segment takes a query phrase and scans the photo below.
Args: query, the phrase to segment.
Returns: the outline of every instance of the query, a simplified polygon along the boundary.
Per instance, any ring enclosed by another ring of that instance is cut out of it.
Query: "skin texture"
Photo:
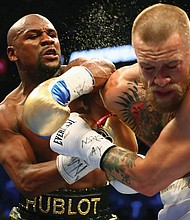
[[[151,196],[157,193],[165,188],[175,180],[187,175],[190,171],[189,151],[190,137],[189,139],[190,127],[190,122],[189,109],[190,105],[189,76],[190,68],[189,61],[190,57],[189,34],[189,21],[185,13],[175,7],[158,4],[156,9],[158,9],[158,16],[166,9],[173,13],[173,20],[182,18],[174,16],[182,16],[185,21],[183,32],[179,29],[175,28],[167,30],[168,35],[163,34],[163,30],[159,28],[150,27],[150,37],[145,31],[142,33],[139,25],[135,27],[132,34],[134,47],[138,63],[130,67],[125,67],[118,70],[110,77],[101,93],[104,103],[108,110],[117,114],[136,134],[140,138],[151,147],[147,153],[145,159],[139,157],[131,151],[125,150],[118,147],[110,149],[106,154],[102,160],[102,167],[108,174],[128,185],[143,194]],[[133,24],[138,25],[138,21],[145,20],[144,28],[146,27],[147,19],[149,16],[153,25],[156,25],[156,17],[155,11],[145,14],[146,9]],[[169,20],[163,18],[162,20],[166,24]],[[155,37],[160,34],[163,37]],[[151,17],[152,12],[155,17]]]
[[[8,45],[7,52],[9,59],[17,65],[21,81],[20,85],[7,96],[0,104],[0,162],[14,183],[17,188],[25,197],[30,198],[50,192],[62,188],[69,188],[73,189],[94,187],[105,185],[106,181],[105,173],[97,169],[92,172],[73,185],[68,185],[62,178],[58,172],[55,160],[58,155],[49,148],[49,139],[42,139],[30,131],[25,125],[22,120],[23,106],[27,97],[34,88],[39,84],[55,75],[58,76],[73,66],[80,65],[86,66],[93,72],[94,67],[96,76],[94,90],[97,88],[96,85],[100,86],[104,85],[106,80],[115,69],[113,64],[102,61],[89,61],[82,58],[72,62],[66,66],[61,66],[61,56],[60,45],[57,32],[51,22],[42,16],[35,14],[31,14],[22,18],[11,27],[8,33],[7,39]],[[97,111],[98,106],[95,101],[93,106],[94,112],[89,111],[95,121],[109,112],[103,107]],[[77,100],[71,104],[71,110],[84,113],[83,100]],[[134,150],[137,142],[134,141]],[[101,100],[98,94],[97,99]],[[121,126],[125,127],[121,122]]]

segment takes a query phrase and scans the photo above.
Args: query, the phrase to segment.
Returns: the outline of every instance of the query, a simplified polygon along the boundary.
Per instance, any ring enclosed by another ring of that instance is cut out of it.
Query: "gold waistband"
[[[77,190],[60,190],[49,194],[36,197],[32,200],[27,199],[20,195],[20,208],[31,213],[35,213],[40,215],[55,216],[71,216],[75,217],[80,216],[94,216],[98,215],[101,210],[108,209],[109,204],[108,201],[108,195],[107,197],[108,189],[106,185],[105,187],[93,188],[89,189]]]

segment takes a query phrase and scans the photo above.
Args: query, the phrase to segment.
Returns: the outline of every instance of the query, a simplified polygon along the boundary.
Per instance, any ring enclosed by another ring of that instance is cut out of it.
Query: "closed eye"
[[[174,69],[178,67],[181,63],[181,61],[173,61],[171,62],[166,64],[166,67],[169,69]]]

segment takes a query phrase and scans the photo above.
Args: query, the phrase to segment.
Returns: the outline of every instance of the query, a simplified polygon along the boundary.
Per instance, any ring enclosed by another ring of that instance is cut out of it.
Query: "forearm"
[[[19,191],[21,193],[26,197],[29,198],[33,198],[36,196],[48,193],[58,189],[64,187],[66,183],[60,175],[57,169],[55,160],[47,162],[32,164],[25,164],[24,166],[20,167],[17,166],[17,171],[15,172],[13,167],[13,169],[8,171],[6,168],[6,170],[10,176],[16,187]]]
[[[149,163],[147,159],[141,155],[135,153],[129,150],[120,148],[121,147],[116,147],[114,148],[110,148],[104,156],[101,161],[101,168],[109,175],[138,192],[147,196],[152,196],[154,195],[164,188],[169,185],[169,183],[163,185],[164,180],[164,178],[162,182],[160,178],[159,181],[156,176],[156,172],[154,173],[148,165]]]
[[[61,67],[54,76],[55,77],[62,75],[64,73],[74,66],[79,66],[85,62],[88,61],[86,58],[83,58],[81,57],[76,59],[71,61],[71,62],[66,65],[62,65]]]
[[[129,170],[127,173],[127,169],[134,169],[132,168],[135,167],[135,161],[138,157],[137,154],[128,150],[124,150],[121,148],[117,147],[114,148],[110,148],[109,150],[102,159],[101,162],[101,168],[110,175],[127,185],[131,186],[131,183],[129,174]]]

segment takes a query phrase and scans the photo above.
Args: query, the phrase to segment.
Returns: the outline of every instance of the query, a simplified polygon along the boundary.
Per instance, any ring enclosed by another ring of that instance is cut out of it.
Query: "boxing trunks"
[[[20,201],[18,207],[13,207],[10,214],[9,219],[12,220],[73,220],[119,220],[116,216],[110,214],[108,194],[109,194],[109,185],[106,186],[86,189],[72,190],[68,189],[64,189],[58,190],[52,193],[49,193],[45,195],[36,197],[32,200],[26,199],[21,194]]]
[[[185,177],[175,181],[165,189],[160,192],[161,199],[164,206],[160,211],[158,215],[158,220],[189,220],[190,218],[190,177]]]

